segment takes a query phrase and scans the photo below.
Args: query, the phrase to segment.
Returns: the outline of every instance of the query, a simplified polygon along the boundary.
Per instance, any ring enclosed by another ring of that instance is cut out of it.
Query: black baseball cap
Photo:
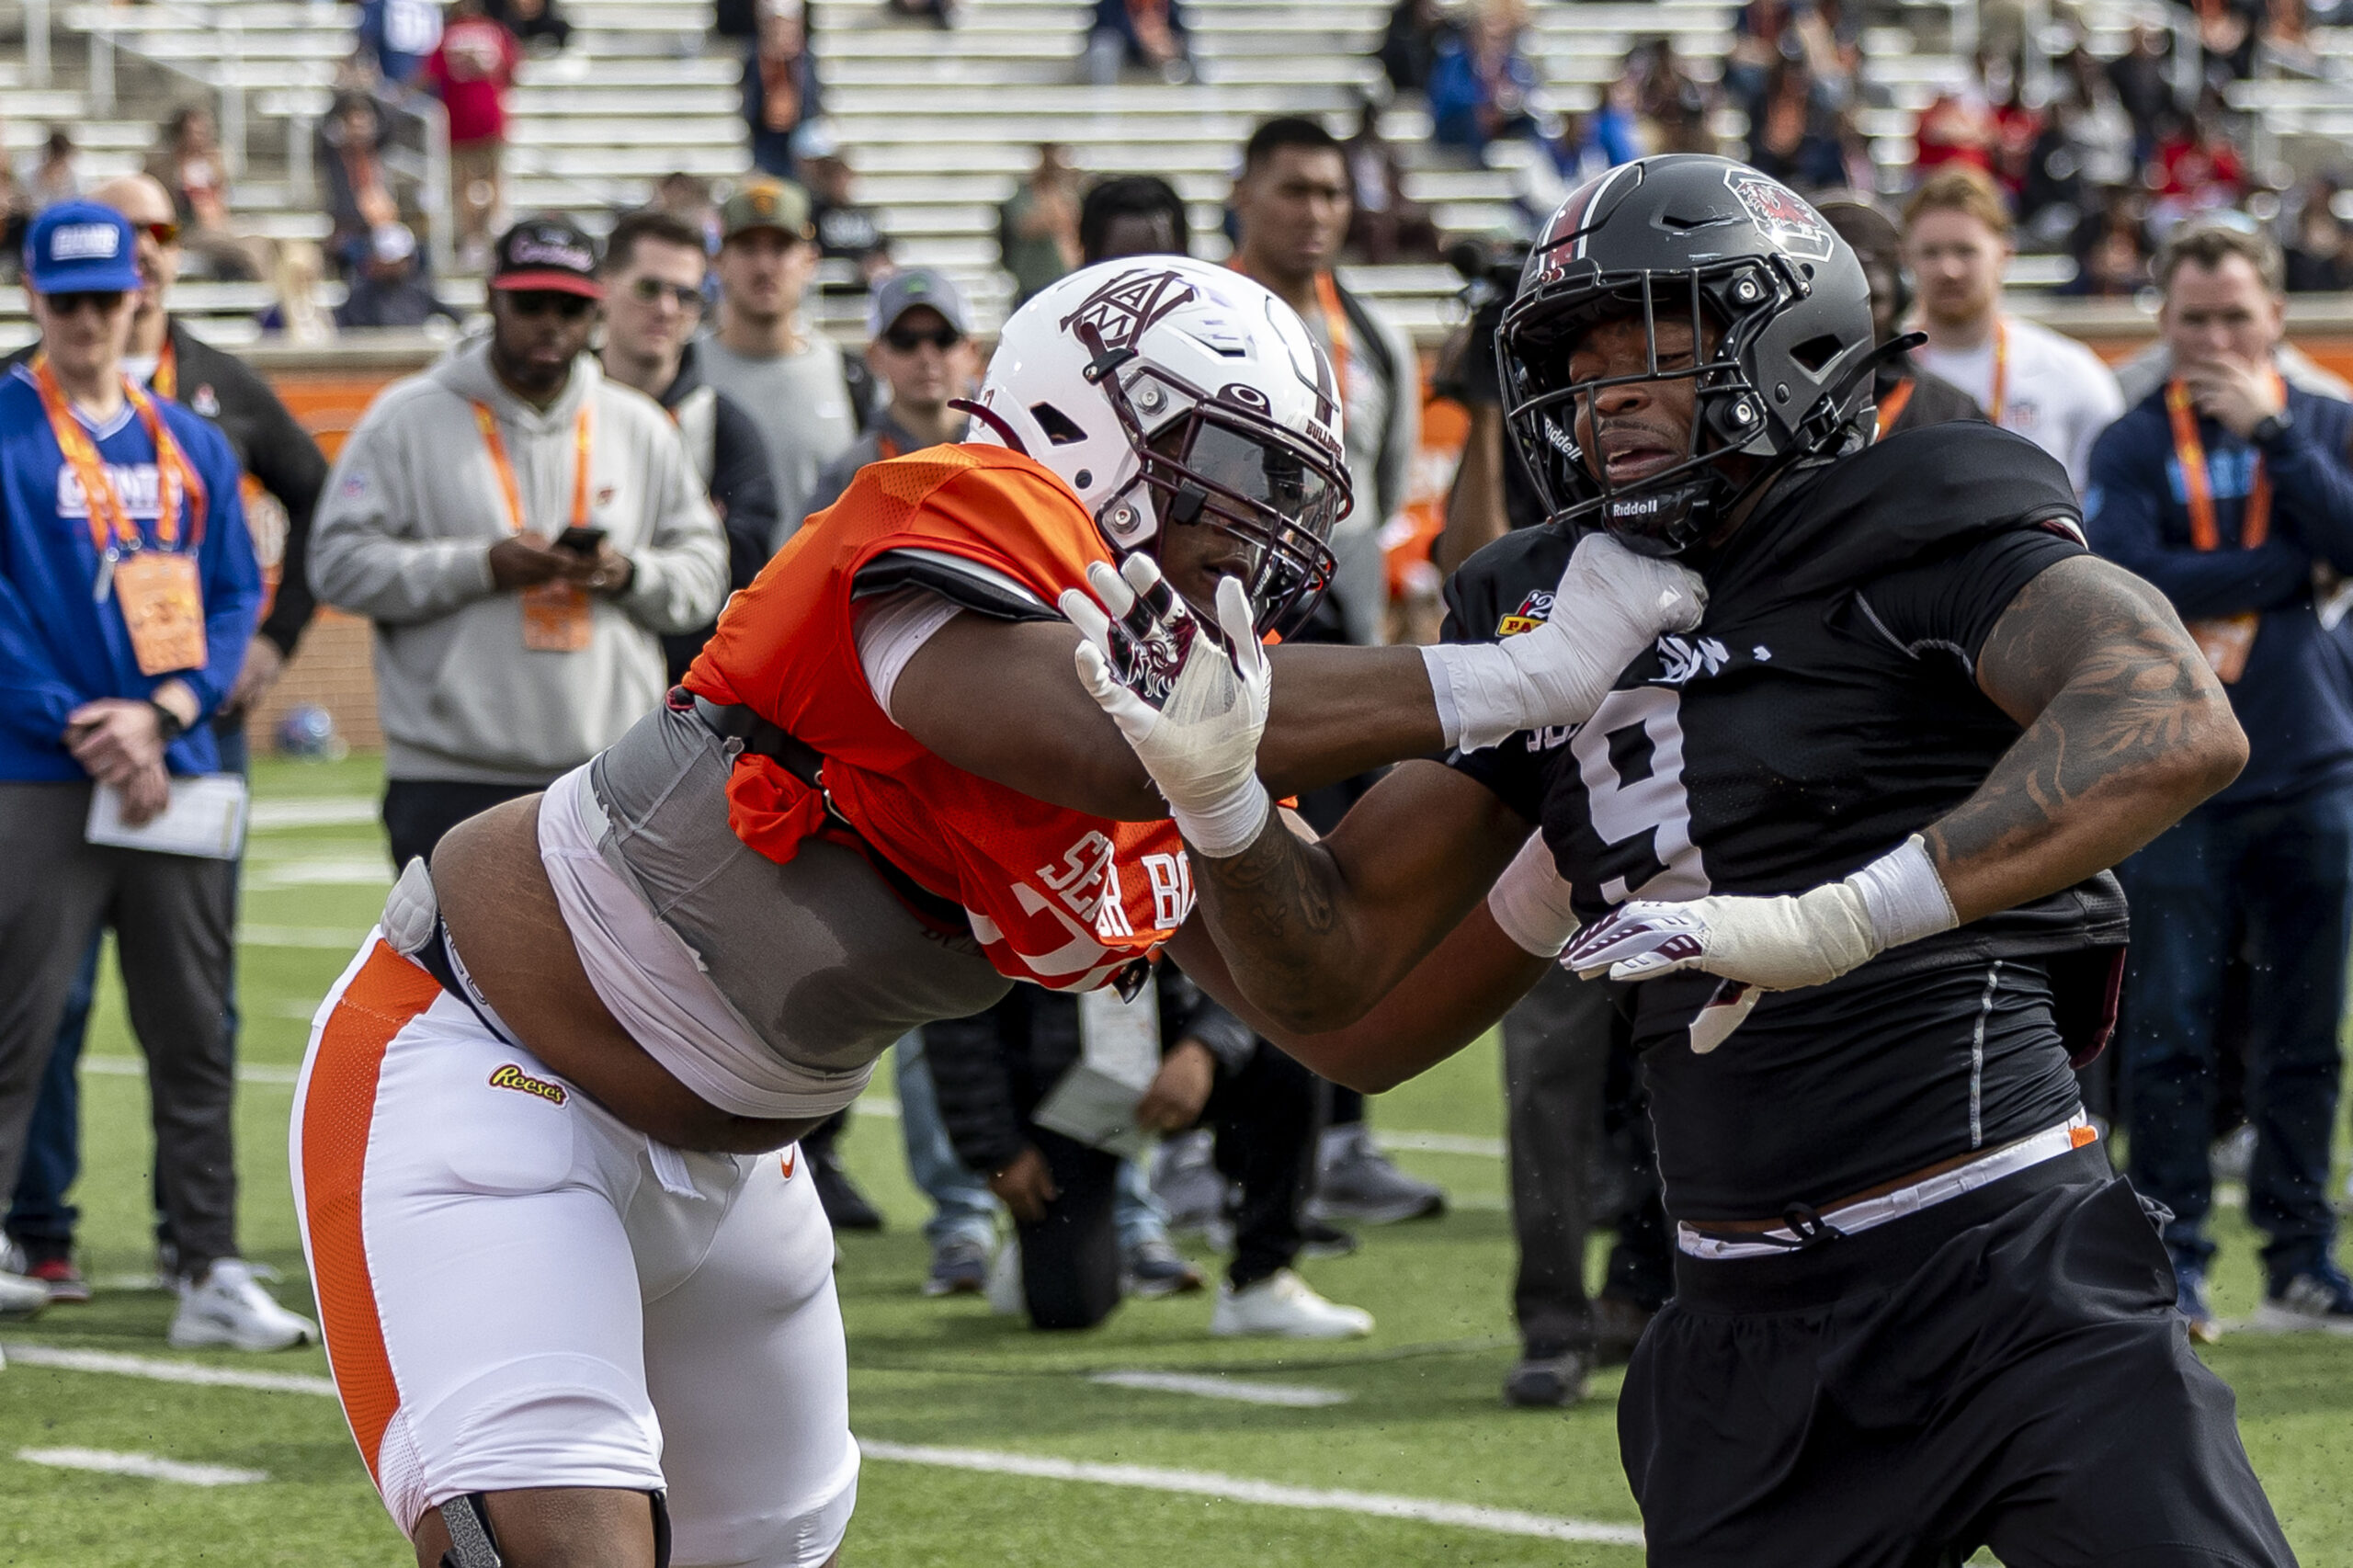
[[[594,241],[572,221],[556,215],[527,219],[512,226],[496,243],[489,288],[505,291],[544,291],[572,294],[600,301],[604,292],[597,275],[597,250]]]

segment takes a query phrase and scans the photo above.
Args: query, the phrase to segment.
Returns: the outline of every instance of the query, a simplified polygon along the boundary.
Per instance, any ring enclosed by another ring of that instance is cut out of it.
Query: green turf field
[[[1096,1333],[1050,1337],[1027,1334],[975,1300],[923,1301],[922,1202],[906,1179],[892,1119],[866,1114],[843,1148],[892,1221],[883,1235],[846,1237],[839,1277],[849,1332],[854,1427],[872,1447],[847,1562],[897,1565],[1057,1562],[1093,1564],[1634,1564],[1633,1512],[1615,1457],[1612,1372],[1570,1413],[1506,1412],[1495,1392],[1512,1355],[1506,1294],[1510,1253],[1498,1160],[1484,1154],[1404,1153],[1404,1164],[1449,1186],[1457,1206],[1445,1219],[1369,1233],[1358,1256],[1305,1267],[1318,1289],[1379,1314],[1374,1338],[1335,1348],[1210,1341],[1206,1296],[1129,1305]],[[324,1355],[177,1354],[163,1345],[169,1299],[137,1287],[148,1258],[145,1087],[109,981],[84,1078],[90,1168],[78,1193],[97,1301],[0,1329],[12,1362],[0,1380],[0,1564],[403,1564],[413,1560],[378,1506],[333,1402],[318,1392]],[[309,1308],[284,1167],[286,1114],[311,1013],[378,909],[390,877],[372,813],[376,778],[370,761],[262,767],[244,906],[241,1145],[247,1254],[285,1272],[285,1299]],[[2210,1353],[2238,1391],[2246,1440],[2306,1568],[2353,1568],[2353,1340],[2241,1336]],[[1493,1140],[1500,1129],[1495,1059],[1485,1043],[1378,1104],[1377,1127]],[[1346,1401],[1312,1408],[1262,1406],[1094,1382],[1100,1373],[1158,1369],[1329,1390]],[[263,1476],[222,1485],[101,1473],[25,1459],[59,1449],[138,1455]],[[2233,1213],[2223,1225],[2217,1305],[2227,1317],[2251,1311],[2258,1290],[2246,1231]],[[1020,1477],[942,1467],[940,1449],[1147,1471]],[[196,1385],[123,1374],[144,1360],[293,1376],[278,1390]],[[1469,1507],[1456,1512],[1321,1495],[1334,1491]],[[1232,1499],[1252,1484],[1274,1483],[1273,1502]]]

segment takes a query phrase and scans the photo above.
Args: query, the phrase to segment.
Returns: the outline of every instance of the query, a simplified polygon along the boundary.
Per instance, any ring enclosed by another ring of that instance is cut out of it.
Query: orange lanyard
[[[897,442],[886,433],[877,435],[877,447],[879,458],[883,460],[894,460],[901,455],[901,449]]]
[[[1900,418],[1915,390],[1916,383],[1913,378],[1903,378],[1891,391],[1887,397],[1881,401],[1877,412],[1875,439],[1884,438]]]
[[[1344,408],[1347,398],[1352,358],[1351,338],[1347,312],[1335,278],[1330,272],[1318,272],[1315,281],[1316,292],[1327,335],[1336,383]],[[1228,261],[1228,267],[1249,277],[1237,256]]]
[[[150,379],[150,385],[155,393],[166,399],[176,399],[176,351],[167,335],[158,354],[156,369]]]
[[[2000,425],[2006,403],[2007,356],[2006,322],[1998,318],[1995,324],[1993,370],[1990,404],[1987,411],[1989,422]]]
[[[525,523],[517,483],[502,439],[494,413],[487,404],[476,401],[472,405],[502,491],[512,533],[525,532]],[[589,519],[591,426],[589,410],[585,401],[574,426],[575,467],[570,528],[586,528]]]
[[[2187,385],[2177,379],[2167,381],[2165,400],[2194,545],[2201,552],[2218,549],[2219,538],[2205,453],[2199,435],[2192,400]],[[2267,541],[2272,495],[2268,472],[2258,451],[2240,527],[2239,548],[2252,549]]]
[[[90,436],[72,412],[44,355],[34,360],[34,381],[55,438],[84,493],[94,549],[102,563],[121,553],[142,548],[142,541]],[[182,495],[188,500],[190,551],[201,543],[205,516],[204,491],[148,394],[126,376],[125,392],[154,447],[158,474],[158,514],[155,542],[164,550],[175,549],[179,540]]]

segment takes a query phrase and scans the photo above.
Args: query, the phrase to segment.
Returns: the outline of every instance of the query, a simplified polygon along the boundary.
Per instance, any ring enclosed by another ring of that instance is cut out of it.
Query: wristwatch
[[[186,733],[187,727],[176,712],[164,704],[150,698],[149,705],[156,713],[159,740],[167,746]]]
[[[2268,415],[2252,427],[2249,437],[2252,443],[2259,447],[2270,447],[2283,435],[2292,428],[2293,420],[2290,413],[2284,405],[2279,413]]]

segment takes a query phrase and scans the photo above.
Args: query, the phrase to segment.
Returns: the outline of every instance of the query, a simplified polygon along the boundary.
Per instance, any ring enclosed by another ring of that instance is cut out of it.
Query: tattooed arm
[[[2222,689],[2166,600],[2146,583],[2108,562],[2086,555],[2062,562],[2031,579],[1996,621],[1979,654],[1980,689],[2027,730],[1971,797],[1922,835],[1961,923],[2062,890],[2126,858],[2235,778],[2246,759],[2246,745]]]

